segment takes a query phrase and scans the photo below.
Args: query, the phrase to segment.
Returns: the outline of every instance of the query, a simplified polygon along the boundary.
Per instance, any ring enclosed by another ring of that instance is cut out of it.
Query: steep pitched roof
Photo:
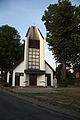
[[[43,39],[44,39],[44,38],[40,30],[39,30],[40,29],[35,26],[31,26],[31,28],[30,26],[25,36],[26,38],[31,30],[32,31],[29,37],[30,37],[30,39],[40,40],[39,39],[39,37],[37,31],[38,30],[40,34]]]
[[[55,72],[53,68],[51,67],[47,61],[44,62],[49,66],[50,70],[51,68],[53,72]]]
[[[22,62],[24,61],[23,57],[17,61],[13,67],[13,70]]]

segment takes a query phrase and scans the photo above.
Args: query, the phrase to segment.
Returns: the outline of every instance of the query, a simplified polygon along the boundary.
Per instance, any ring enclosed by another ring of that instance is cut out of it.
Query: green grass
[[[29,93],[23,94],[20,95],[25,96],[35,99],[44,103],[51,104],[51,105],[59,107],[64,109],[71,110],[78,112],[80,112],[80,89],[70,89],[72,90],[68,89],[67,90],[63,90],[52,93],[33,93],[29,94],[31,93],[27,94]]]

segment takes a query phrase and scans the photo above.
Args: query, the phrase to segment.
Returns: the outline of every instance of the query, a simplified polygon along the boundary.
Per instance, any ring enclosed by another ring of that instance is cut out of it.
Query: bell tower
[[[44,55],[44,40],[42,35],[39,29],[35,26],[31,26],[28,30],[28,31],[25,37],[25,47],[24,58],[26,62],[26,69],[31,70],[45,70],[45,66]]]

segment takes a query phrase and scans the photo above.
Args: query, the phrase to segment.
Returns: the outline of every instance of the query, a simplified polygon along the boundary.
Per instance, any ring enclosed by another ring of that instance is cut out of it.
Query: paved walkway
[[[28,88],[16,87],[17,88],[12,88],[11,90],[17,93],[50,93],[55,92],[55,89],[53,88]]]
[[[69,88],[50,88],[52,87],[44,88],[26,88],[18,87],[14,87],[16,88],[11,88],[12,91],[18,93],[51,93],[56,92],[60,90],[68,89],[76,89],[76,87],[75,88],[74,87],[72,88],[73,87]],[[80,87],[77,87],[79,90],[80,88]]]

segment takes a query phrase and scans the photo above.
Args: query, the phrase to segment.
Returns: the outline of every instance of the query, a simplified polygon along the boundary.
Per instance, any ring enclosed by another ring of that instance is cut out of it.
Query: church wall
[[[15,75],[18,74],[23,73],[23,76],[20,76],[20,86],[24,86],[24,80],[23,82],[24,76],[24,67],[25,65],[23,60],[13,71],[12,86],[15,86]]]
[[[20,76],[20,86],[25,86],[25,81],[24,76]]]
[[[40,70],[45,70],[45,66],[44,55],[44,40],[41,36],[38,30],[38,33],[40,41]]]
[[[37,86],[46,86],[45,78],[45,74],[43,75],[37,75]]]

